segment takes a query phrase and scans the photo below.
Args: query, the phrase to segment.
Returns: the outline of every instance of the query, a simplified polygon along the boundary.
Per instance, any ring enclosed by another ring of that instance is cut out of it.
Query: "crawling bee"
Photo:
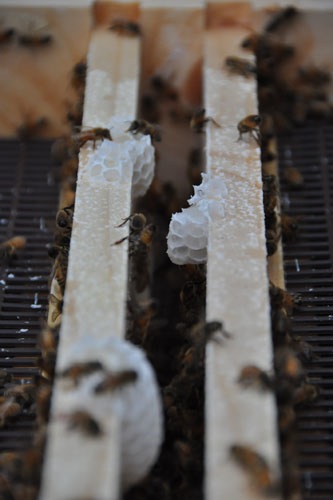
[[[7,422],[8,419],[18,416],[22,412],[22,408],[20,404],[12,397],[8,398],[1,396],[0,399],[0,428],[4,426]]]
[[[95,127],[97,128],[92,128],[72,135],[72,140],[75,145],[80,149],[85,143],[89,141],[93,141],[94,148],[97,141],[106,139],[111,141],[112,137],[108,128]]]
[[[287,380],[296,385],[305,378],[304,370],[300,361],[297,356],[292,349],[285,347],[281,347],[276,350],[274,358],[274,363],[277,377],[280,381],[283,378]]]
[[[49,122],[47,118],[43,116],[35,120],[26,119],[24,123],[19,126],[16,130],[18,137],[22,140],[28,140],[39,135],[47,126]]]
[[[141,119],[137,120],[133,120],[130,125],[130,126],[126,131],[126,132],[130,132],[134,135],[140,133],[144,135],[150,135],[152,141],[154,140],[158,142],[162,141],[161,140],[161,134],[158,126],[151,123],[145,120]]]
[[[15,34],[15,30],[12,28],[7,28],[0,31],[0,44],[4,44],[7,43],[12,40]]]
[[[254,486],[263,494],[269,494],[274,492],[277,488],[276,482],[273,478],[273,475],[267,462],[264,457],[253,449],[251,447],[237,444],[231,445],[229,450],[232,457],[250,476]]]
[[[222,127],[211,117],[206,117],[205,114],[205,109],[201,108],[194,113],[190,121],[190,126],[191,130],[197,133],[199,133],[203,132],[205,125],[209,122],[213,123],[216,127]]]
[[[31,404],[34,400],[36,392],[36,388],[35,384],[27,383],[20,384],[10,384],[5,387],[3,394],[6,398],[12,398],[18,403],[22,405]]]
[[[225,59],[225,65],[231,73],[236,74],[243,76],[247,78],[256,74],[256,66],[250,61],[246,59],[234,56],[230,56]]]
[[[60,231],[63,236],[69,236],[71,235],[73,219],[74,209],[74,204],[71,205],[63,208],[58,211],[56,215],[56,224],[58,231]]]
[[[320,395],[320,388],[312,384],[306,383],[304,383],[300,385],[300,386],[296,388],[293,394],[293,404],[295,405],[304,404],[308,404],[313,402],[317,400]]]
[[[41,331],[39,336],[38,345],[41,351],[41,366],[43,370],[47,376],[53,376],[54,372],[55,362],[56,358],[57,338],[56,334],[48,326],[44,326]]]
[[[141,35],[141,30],[140,25],[136,22],[131,20],[125,19],[114,19],[110,26],[109,27],[110,30],[115,32],[121,35],[125,35],[136,36]]]
[[[72,413],[68,415],[68,430],[78,430],[83,434],[90,437],[98,437],[103,433],[100,425],[87,411],[83,410],[77,410],[72,412]]]
[[[269,286],[270,302],[272,308],[285,308],[287,312],[291,313],[295,306],[297,304],[302,300],[297,294],[292,294],[281,288],[277,286],[270,280]]]
[[[148,284],[149,280],[149,274],[148,261],[149,253],[156,227],[154,224],[147,224],[147,218],[141,213],[136,213],[126,218],[118,227],[123,226],[126,222],[130,221],[130,234],[127,236],[115,242],[114,245],[118,245],[127,239],[129,240],[129,255],[132,259],[131,266],[131,276],[135,284],[136,291],[140,292],[144,290]]]
[[[73,380],[76,387],[82,377],[83,377],[104,369],[102,364],[98,361],[94,360],[95,361],[82,362],[78,362],[74,363],[59,374],[59,376],[69,378]]]
[[[279,242],[281,238],[281,230],[267,229],[266,228],[265,234],[266,242],[266,246],[267,256],[269,257],[271,256],[277,251]]]
[[[9,239],[5,241],[0,244],[0,260],[2,259],[6,259],[16,257],[18,252],[19,251],[25,248],[26,244],[26,238],[23,236],[16,236],[14,237]]]
[[[138,376],[137,372],[134,370],[128,369],[130,370],[125,370],[118,372],[111,372],[107,373],[103,380],[94,388],[94,393],[99,394],[110,391],[113,391],[126,385],[132,383],[136,381]]]
[[[241,140],[244,133],[247,133],[255,139],[258,144],[260,144],[260,131],[259,126],[261,122],[261,119],[259,115],[248,115],[240,121],[237,125],[237,127],[239,134],[238,140]]]
[[[252,387],[256,388],[263,391],[268,390],[272,390],[274,387],[274,382],[273,377],[266,372],[254,365],[247,365],[242,368],[237,381],[239,384],[245,388]]]
[[[284,168],[283,174],[289,188],[294,189],[299,189],[303,187],[304,183],[304,178],[302,174],[298,168],[291,166]]]
[[[287,7],[279,9],[271,18],[267,23],[264,28],[264,32],[271,33],[276,31],[287,24],[299,14],[299,12],[297,8],[293,6],[287,6]]]

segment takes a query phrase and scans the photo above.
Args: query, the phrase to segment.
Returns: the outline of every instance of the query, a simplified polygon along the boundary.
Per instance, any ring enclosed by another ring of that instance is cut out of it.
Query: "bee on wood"
[[[18,251],[22,250],[25,248],[26,244],[26,238],[23,236],[15,236],[5,241],[0,244],[0,260],[3,259],[7,259],[12,258],[17,256]]]
[[[52,34],[51,33],[43,32],[38,32],[38,30],[36,30],[30,33],[23,33],[18,35],[18,43],[21,45],[28,47],[39,47],[49,45],[53,42],[54,39]]]
[[[22,413],[22,409],[21,405],[17,402],[16,403],[15,398],[12,397],[8,398],[1,396],[0,399],[0,428],[5,426],[8,420],[9,419],[17,416]]]
[[[43,116],[35,120],[26,119],[26,121],[16,129],[16,133],[21,140],[29,140],[34,137],[38,136],[47,126],[49,122],[47,118]]]
[[[278,195],[279,194],[277,180],[275,175],[262,175],[263,189],[263,200],[265,215],[270,214],[274,211],[277,205]]]
[[[130,126],[126,131],[126,132],[130,132],[134,135],[137,135],[139,133],[150,136],[152,141],[156,140],[154,141],[160,142],[161,140],[161,134],[160,130],[158,126],[147,121],[142,119],[138,119],[140,120],[133,120],[130,125]]]
[[[293,405],[307,404],[311,403],[317,400],[320,395],[320,388],[312,384],[307,383],[303,383],[293,391]]]
[[[240,385],[245,388],[252,387],[258,389],[262,391],[271,390],[274,388],[274,382],[273,377],[266,372],[254,365],[247,365],[242,368],[237,380]]]
[[[290,189],[299,189],[303,187],[304,185],[304,178],[302,174],[298,168],[291,166],[287,167],[283,170],[283,175],[287,183],[287,184]]]
[[[104,369],[103,365],[99,361],[93,360],[95,361],[80,362],[76,362],[61,372],[58,376],[62,377],[69,378],[73,381],[76,387],[79,383],[80,379],[85,376],[89,375],[97,371],[100,371]]]
[[[96,128],[87,129],[71,136],[72,140],[79,150],[87,141],[93,141],[94,149],[97,141],[106,139],[111,141],[113,140],[109,129],[107,128],[96,127]]]
[[[78,430],[83,434],[89,437],[97,437],[103,434],[102,430],[100,425],[95,418],[90,415],[87,411],[83,410],[77,410],[72,412],[72,413],[68,415],[68,430]]]
[[[246,59],[234,56],[230,56],[225,59],[225,65],[231,73],[243,76],[247,78],[256,74],[256,65],[250,61]]]
[[[1,31],[0,32],[0,44],[4,44],[7,43],[12,40],[15,34],[15,30],[12,28],[6,28]]]
[[[277,488],[276,480],[275,482],[272,472],[265,458],[251,447],[237,444],[231,445],[229,450],[232,458],[248,473],[254,486],[263,494],[269,494],[275,492]]]
[[[272,308],[285,308],[288,313],[292,312],[296,304],[297,304],[302,300],[297,294],[292,294],[281,288],[277,286],[270,280],[269,286],[270,302]]]
[[[128,384],[134,383],[138,377],[138,373],[134,370],[128,369],[130,370],[125,370],[117,372],[110,372],[106,374],[106,375],[100,383],[98,383],[94,389],[95,394],[99,394],[107,392],[111,392],[119,388],[121,388]]]
[[[237,128],[239,133],[238,141],[242,139],[243,134],[247,133],[254,138],[259,145],[260,145],[260,130],[259,126],[261,122],[261,119],[259,115],[249,115],[244,118],[237,124]]]
[[[87,62],[84,60],[75,64],[72,70],[71,75],[71,84],[74,89],[81,93],[84,91],[86,82],[87,68]]]
[[[126,19],[122,19],[118,18],[120,19],[114,19],[109,27],[110,30],[122,35],[138,36],[141,35],[141,29],[140,25],[136,22],[131,20]]]
[[[113,245],[117,245],[128,239],[129,241],[129,255],[132,259],[131,266],[131,270],[132,278],[135,284],[135,288],[137,292],[143,291],[149,283],[149,271],[148,264],[149,252],[156,229],[155,224],[147,224],[147,218],[141,213],[136,213],[126,218],[118,227],[123,226],[126,222],[130,221],[130,231],[129,235],[115,242]]]
[[[71,205],[63,208],[58,211],[56,215],[56,224],[58,231],[60,231],[63,236],[69,236],[71,235],[73,220],[74,208],[74,204]]]
[[[276,31],[280,28],[288,24],[292,20],[300,14],[297,8],[293,6],[287,6],[287,7],[279,9],[271,18],[267,23],[263,30],[267,33],[271,33]]]
[[[213,123],[216,127],[222,127],[211,117],[206,117],[204,108],[201,108],[194,113],[190,121],[190,127],[193,132],[200,133],[204,131],[204,129],[205,125],[209,122]]]

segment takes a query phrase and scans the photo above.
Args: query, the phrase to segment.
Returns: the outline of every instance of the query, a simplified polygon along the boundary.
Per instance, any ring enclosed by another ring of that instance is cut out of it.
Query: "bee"
[[[146,340],[149,326],[153,317],[156,313],[157,309],[157,303],[153,300],[149,300],[143,303],[138,304],[134,304],[134,300],[130,300],[128,304],[128,309],[130,310],[132,318],[132,326],[129,332],[127,332],[127,338],[134,343],[139,343],[144,346]]]
[[[268,390],[272,390],[274,386],[274,382],[273,377],[266,372],[254,365],[247,365],[242,368],[237,380],[237,382],[245,388],[252,387],[256,388],[263,391]]]
[[[176,88],[166,79],[162,75],[154,74],[150,79],[150,84],[153,90],[158,96],[160,98],[165,99],[171,101],[178,101],[179,97],[179,94]]]
[[[298,168],[291,166],[284,168],[283,175],[289,188],[294,189],[299,189],[303,187],[304,185],[304,178],[302,174]]]
[[[296,385],[305,378],[304,370],[300,361],[297,356],[292,349],[285,347],[281,347],[276,349],[274,357],[274,363],[277,376],[278,380],[285,379]]]
[[[234,56],[230,56],[225,59],[225,65],[231,73],[237,74],[243,76],[247,78],[256,74],[256,65],[250,61],[246,59]]]
[[[190,326],[198,322],[202,313],[202,310],[205,298],[206,290],[206,277],[204,272],[200,266],[188,265],[185,266],[186,280],[180,292],[180,299],[182,314],[186,325]]]
[[[272,308],[285,308],[287,312],[291,313],[293,310],[296,304],[298,304],[301,300],[300,296],[296,295],[297,294],[292,294],[281,288],[277,286],[270,280],[269,286],[270,302]]]
[[[275,175],[262,175],[263,189],[263,199],[265,215],[271,214],[275,209],[277,205],[278,197],[279,192],[277,180]]]
[[[271,33],[274,32],[283,26],[289,23],[289,21],[293,19],[300,14],[297,8],[293,6],[287,6],[287,7],[279,9],[272,17],[267,23],[263,30],[267,33]]]
[[[111,372],[107,373],[103,380],[95,386],[94,390],[95,394],[99,394],[110,391],[113,391],[124,386],[128,384],[134,383],[138,377],[138,373],[134,370],[129,369],[117,372]]]
[[[280,345],[284,344],[290,340],[289,332],[290,328],[290,321],[289,316],[285,308],[279,308],[277,309],[271,308],[271,322],[274,344],[276,345]]]
[[[22,409],[21,405],[17,402],[15,401],[14,397],[6,398],[2,396],[0,398],[0,428],[5,426],[7,422],[8,419],[15,417],[22,413]]]
[[[36,32],[19,34],[18,37],[18,43],[21,45],[29,47],[37,47],[49,45],[53,42],[54,39],[52,34],[50,33],[39,33],[35,31]]]
[[[75,386],[77,386],[81,378],[83,377],[104,369],[102,364],[98,361],[94,360],[95,361],[81,362],[76,362],[71,365],[60,373],[59,376],[69,378],[73,380]]]
[[[28,119],[21,125],[16,129],[16,133],[21,140],[29,140],[34,137],[38,136],[49,123],[47,118],[43,116],[35,120],[30,120]]]
[[[191,130],[197,133],[199,133],[203,132],[204,128],[205,125],[209,122],[213,123],[216,127],[222,127],[211,117],[206,117],[205,114],[205,109],[201,108],[194,113],[190,121],[190,126]]]
[[[231,456],[250,476],[254,486],[262,493],[267,494],[274,492],[277,488],[276,480],[274,480],[272,472],[265,458],[251,447],[237,444],[232,444],[229,449]]]
[[[6,369],[0,368],[0,387],[4,386],[4,384],[12,381],[12,376]]]
[[[137,120],[133,120],[130,125],[130,126],[126,131],[126,132],[130,132],[134,135],[140,133],[144,135],[150,135],[152,141],[156,140],[154,141],[160,142],[161,140],[161,135],[159,127],[145,120],[141,119]]]
[[[15,236],[5,241],[0,244],[0,260],[3,259],[7,259],[12,258],[17,256],[18,251],[22,250],[25,248],[26,244],[26,238],[23,236]]]
[[[36,392],[36,388],[35,384],[24,383],[22,384],[11,384],[5,387],[3,394],[6,398],[12,398],[18,403],[22,405],[31,404],[34,400]]]
[[[282,234],[284,240],[287,241],[292,241],[296,239],[298,231],[299,226],[298,225],[298,221],[297,217],[293,217],[283,213],[282,212],[280,221]]]
[[[48,324],[51,328],[55,328],[60,325],[61,318],[63,307],[63,300],[57,297],[53,294],[49,294],[49,307]]]
[[[92,128],[72,135],[71,138],[73,142],[79,150],[87,141],[93,141],[94,148],[97,141],[106,139],[111,141],[113,140],[109,129],[107,128],[95,127],[97,128]]]
[[[304,404],[308,404],[313,402],[317,400],[320,395],[320,388],[312,384],[307,383],[303,383],[298,387],[294,390],[293,397],[293,404],[295,405]]]
[[[331,74],[329,71],[319,68],[315,66],[306,66],[298,68],[298,79],[303,83],[316,87],[330,83],[332,79]]]
[[[260,34],[252,33],[251,35],[243,40],[241,44],[242,48],[250,51],[255,54],[258,59],[263,60],[267,62],[272,66],[277,64],[294,55],[295,51],[294,47],[275,40],[265,34]]]
[[[137,36],[141,35],[141,29],[140,25],[136,22],[131,20],[125,19],[114,19],[109,27],[109,30],[113,31],[121,35]]]
[[[279,229],[278,231],[270,229],[266,229],[265,233],[266,241],[266,247],[267,255],[268,257],[273,255],[277,250],[279,241],[280,241],[281,237],[281,232]]]
[[[258,144],[260,144],[260,131],[259,126],[261,122],[261,119],[259,115],[258,115],[252,114],[254,115],[249,115],[244,118],[240,121],[238,122],[237,127],[239,134],[238,140],[241,140],[244,133],[247,133],[255,139]]]
[[[69,245],[66,244],[62,246],[53,246],[53,250],[55,253],[55,258],[52,271],[52,279],[54,278],[58,283],[60,287],[61,293],[64,296],[67,275],[68,263],[69,249]]]
[[[72,70],[71,77],[71,84],[73,88],[80,92],[83,92],[85,87],[86,82],[87,68],[87,62],[84,60],[75,64]]]
[[[149,122],[158,122],[160,119],[160,113],[158,107],[158,103],[156,97],[147,93],[141,96],[141,102],[140,102],[142,114],[147,118]]]
[[[83,434],[89,437],[95,437],[102,436],[103,432],[100,425],[95,418],[92,417],[87,411],[83,410],[77,410],[72,412],[72,413],[68,415],[68,430],[78,430]]]
[[[56,224],[58,231],[60,231],[63,236],[69,236],[71,235],[73,220],[74,208],[74,204],[71,205],[63,208],[58,211],[56,215]]]
[[[127,239],[129,240],[129,255],[132,259],[131,266],[131,278],[134,282],[136,291],[139,292],[143,291],[147,286],[149,282],[149,273],[148,264],[149,252],[156,229],[155,224],[147,224],[147,218],[141,213],[135,213],[124,220],[118,227],[123,226],[126,222],[130,221],[130,234],[127,236],[115,242],[114,245],[120,244]]]
[[[12,40],[15,34],[15,30],[12,28],[5,28],[7,29],[3,29],[0,33],[0,44],[4,44]]]

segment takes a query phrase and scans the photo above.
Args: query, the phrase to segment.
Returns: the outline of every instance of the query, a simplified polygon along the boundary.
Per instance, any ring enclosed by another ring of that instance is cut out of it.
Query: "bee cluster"
[[[225,63],[230,72],[249,78],[255,75],[258,83],[258,94],[260,115],[256,137],[261,147],[263,198],[265,222],[267,257],[273,256],[277,252],[280,240],[287,241],[294,240],[299,236],[298,219],[281,212],[278,176],[272,167],[277,159],[275,143],[275,134],[291,132],[294,126],[301,126],[306,120],[318,118],[332,120],[333,110],[330,103],[329,86],[331,75],[326,69],[312,65],[298,65],[297,48],[282,41],[280,34],[288,31],[302,14],[293,7],[286,7],[275,13],[265,26],[262,33],[252,34],[242,42],[241,47],[256,56],[256,64],[252,65],[245,59],[229,57]],[[278,424],[281,446],[282,483],[280,487],[285,498],[299,498],[300,480],[295,439],[293,434],[296,424],[296,410],[299,405],[310,404],[318,398],[319,392],[317,387],[309,383],[303,365],[304,361],[309,362],[313,357],[310,345],[291,334],[290,318],[294,308],[303,301],[301,297],[292,295],[270,282],[271,325],[274,350],[273,368],[271,374],[253,365],[244,366],[237,381],[244,387],[264,391],[271,391],[275,394],[278,406]],[[265,493],[274,492],[278,484],[268,477],[267,465],[262,457],[258,457],[255,451],[236,444],[230,451],[235,460],[249,472],[257,486]],[[303,177],[297,168],[291,165],[278,174],[285,178],[288,188],[292,190],[302,189],[304,185]]]

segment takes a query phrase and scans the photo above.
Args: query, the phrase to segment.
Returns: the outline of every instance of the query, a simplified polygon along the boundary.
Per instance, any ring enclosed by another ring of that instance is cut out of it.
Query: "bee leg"
[[[131,218],[131,216],[128,216],[130,217],[126,217],[126,218],[122,220],[124,221],[120,224],[114,227],[118,228],[124,226]]]
[[[111,246],[119,245],[120,244],[129,238],[127,237],[129,236],[126,236],[118,240],[111,244]]]

